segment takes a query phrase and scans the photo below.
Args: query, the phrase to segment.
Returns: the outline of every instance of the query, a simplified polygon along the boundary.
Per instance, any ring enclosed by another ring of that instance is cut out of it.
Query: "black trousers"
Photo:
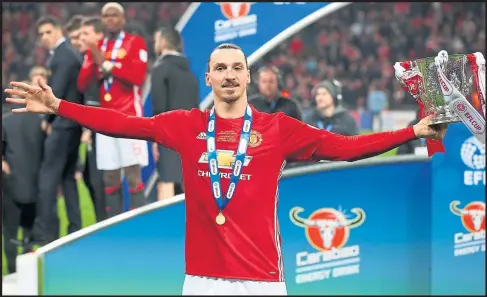
[[[23,238],[25,240],[31,237],[36,213],[36,207],[35,203],[22,203],[16,202],[13,193],[12,194],[4,184],[2,194],[3,192],[2,203],[2,226],[4,238],[4,250],[6,257],[8,266],[8,273],[12,273],[16,272],[16,258],[18,254],[18,244],[16,244],[19,226],[22,228]],[[29,252],[31,248],[25,249],[24,247],[24,253]],[[4,183],[8,183],[8,180],[4,179]]]
[[[82,224],[77,185],[74,175],[75,175],[78,158],[81,133],[80,127],[62,129],[55,127],[45,141],[44,156],[41,168],[39,182],[39,191],[37,203],[38,205],[37,209],[38,215],[36,219],[34,230],[35,241],[39,241],[43,245],[59,238],[59,229],[57,209],[57,202],[58,186],[62,185],[68,219],[69,223],[67,233],[72,233],[81,229]]]
[[[95,212],[97,222],[99,222],[106,219],[107,217],[104,188],[103,175],[102,171],[97,169],[96,162],[96,137],[95,133],[92,133],[92,146],[87,149],[85,165],[83,173],[83,178],[86,185],[90,194],[93,204]]]

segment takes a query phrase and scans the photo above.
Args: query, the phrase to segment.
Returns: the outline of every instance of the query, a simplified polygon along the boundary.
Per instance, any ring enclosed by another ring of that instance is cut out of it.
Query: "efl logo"
[[[461,146],[460,155],[463,162],[470,170],[464,170],[464,184],[470,186],[481,185],[485,185],[485,145],[480,142],[476,137],[472,136],[472,137],[467,138]]]
[[[454,234],[454,256],[462,256],[470,254],[474,254],[480,252],[485,252],[485,230],[486,226],[485,215],[485,202],[479,201],[475,201],[468,204],[462,208],[458,206],[462,203],[459,201],[452,201],[450,204],[450,211],[461,218],[461,222],[463,226],[468,233],[463,233],[461,232]]]
[[[257,33],[257,14],[250,14],[252,2],[216,2],[215,4],[220,5],[220,10],[225,19],[216,20],[214,25],[215,29],[215,34],[214,41],[217,43],[247,36],[254,35]]]
[[[363,224],[366,216],[364,210],[360,208],[354,208],[351,210],[352,214],[352,218],[347,218],[344,212],[331,208],[322,208],[315,211],[307,218],[298,215],[304,210],[300,207],[294,207],[290,212],[290,219],[296,225],[305,229],[305,233],[308,243],[319,252],[302,251],[296,254],[296,283],[312,282],[326,279],[339,277],[359,273],[360,251],[359,245],[345,246],[350,236],[350,229],[358,227]]]

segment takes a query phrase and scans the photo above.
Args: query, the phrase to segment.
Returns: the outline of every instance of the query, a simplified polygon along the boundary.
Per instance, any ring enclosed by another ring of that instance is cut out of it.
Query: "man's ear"
[[[205,80],[206,86],[210,87],[211,85],[210,76],[209,78],[209,74],[207,71],[205,74]]]

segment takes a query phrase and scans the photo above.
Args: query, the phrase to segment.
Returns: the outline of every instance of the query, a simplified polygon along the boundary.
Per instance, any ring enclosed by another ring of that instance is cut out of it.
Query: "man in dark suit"
[[[154,115],[172,110],[183,109],[189,110],[193,108],[198,108],[199,102],[198,81],[196,76],[191,72],[188,59],[181,54],[181,47],[182,43],[180,34],[175,29],[168,27],[162,27],[154,35],[155,42],[154,47],[155,53],[159,56],[154,65],[151,74],[151,97]],[[158,200],[162,200],[173,196],[182,192],[182,174],[180,157],[176,152],[163,146],[153,143],[153,153],[157,163],[157,167],[159,178],[157,186]]]
[[[81,133],[81,127],[72,121],[53,115],[48,115],[45,120],[52,128],[45,142],[44,154],[39,181],[38,208],[38,217],[35,225],[34,238],[42,244],[50,242],[59,237],[59,231],[53,223],[57,214],[56,208],[57,198],[57,188],[60,183],[63,190],[69,223],[68,234],[81,229],[81,218],[77,186],[75,176]],[[76,83],[82,61],[80,55],[65,38],[60,23],[52,17],[43,17],[37,21],[37,29],[39,37],[44,47],[50,51],[46,67],[50,72],[48,83],[52,88],[53,92],[58,98],[77,103],[82,103],[82,94],[78,91]]]
[[[45,134],[41,129],[41,118],[37,115],[24,114],[20,117],[12,116],[10,110],[20,106],[9,104],[3,104],[2,127],[2,206],[2,227],[4,238],[4,248],[7,261],[8,273],[16,272],[17,245],[24,246],[24,253],[32,251],[31,238],[36,212],[36,206],[39,170],[42,158]],[[18,227],[22,227],[23,241],[17,241]]]
[[[81,138],[81,143],[86,144],[86,155],[85,162],[81,161],[81,156],[79,157],[75,177],[77,181],[83,179],[92,200],[95,212],[96,221],[99,222],[107,218],[104,188],[103,176],[101,171],[97,169],[96,162],[96,139],[94,132],[84,127]],[[73,16],[65,27],[65,31],[74,47],[74,40],[78,46],[76,48],[83,57],[87,53],[87,49],[86,42],[90,40],[98,41],[103,39],[103,29],[101,19],[96,17],[84,18],[77,15]],[[85,105],[94,106],[99,106],[99,86],[98,82],[93,82],[83,94]]]

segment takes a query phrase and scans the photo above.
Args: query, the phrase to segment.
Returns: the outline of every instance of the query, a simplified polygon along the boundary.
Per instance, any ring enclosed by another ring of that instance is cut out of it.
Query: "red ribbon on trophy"
[[[411,94],[415,99],[419,105],[419,115],[421,119],[427,116],[425,111],[425,107],[421,99],[421,94],[424,94],[424,86],[422,77],[420,72],[410,72],[411,68],[411,61],[406,61],[404,62],[400,62],[395,64],[396,72],[396,77],[402,82],[403,88]],[[436,153],[446,152],[444,146],[441,140],[426,139],[426,144],[429,158]],[[397,64],[404,69],[398,73],[398,69]]]

